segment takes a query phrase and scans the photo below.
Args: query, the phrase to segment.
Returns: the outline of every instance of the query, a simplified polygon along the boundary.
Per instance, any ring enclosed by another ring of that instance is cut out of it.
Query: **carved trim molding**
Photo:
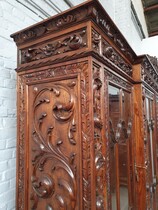
[[[25,171],[25,131],[25,102],[25,84],[23,78],[19,77],[19,95],[18,97],[20,102],[19,111],[19,116],[18,127],[19,131],[18,148],[17,146],[18,154],[18,166],[17,164],[18,170],[17,178],[18,180],[18,187],[17,191],[18,203],[18,207],[16,207],[20,210],[24,210],[25,208],[25,195],[24,191],[25,181],[24,175]]]
[[[131,92],[131,90],[132,86],[130,84],[119,77],[113,74],[113,73],[106,70],[105,71],[107,75],[108,80],[116,84],[117,84],[122,87]]]
[[[80,30],[75,32],[71,32],[71,34],[69,34],[63,37],[53,41],[49,41],[48,43],[40,44],[30,47],[32,48],[22,49],[21,52],[21,64],[28,63],[32,61],[40,60],[45,58],[50,57],[61,54],[63,54],[70,51],[74,51],[87,46],[87,36],[86,29],[82,29]]]
[[[106,209],[106,204],[105,200],[106,192],[106,178],[105,153],[105,147],[102,135],[102,131],[103,123],[101,117],[101,102],[102,98],[101,93],[102,86],[101,75],[101,70],[100,66],[95,63],[93,63],[93,100],[94,128],[94,139],[95,155],[95,159],[96,179],[96,208],[97,210],[102,209]]]
[[[26,63],[19,66],[16,70],[18,72],[25,70],[26,70],[34,68],[43,67],[41,66],[49,65],[57,63],[66,61],[79,58],[80,57],[86,56],[89,54],[85,51],[79,53],[75,53],[77,52],[70,54],[72,55],[69,55],[65,54],[65,55],[61,57],[62,56],[58,57],[54,56],[53,58],[51,57],[46,58],[38,61],[39,62],[33,61],[35,62]]]

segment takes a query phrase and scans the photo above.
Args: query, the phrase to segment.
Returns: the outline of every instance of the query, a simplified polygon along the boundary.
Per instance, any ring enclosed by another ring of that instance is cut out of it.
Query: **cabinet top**
[[[89,21],[91,21],[97,25],[103,32],[119,49],[131,62],[132,63],[134,62],[137,56],[128,43],[122,34],[112,20],[99,2],[98,0],[88,0],[88,1],[67,10],[63,12],[38,23],[26,28],[11,35],[19,48],[22,45],[52,34],[54,34],[67,28],[75,26],[77,27],[77,24]]]

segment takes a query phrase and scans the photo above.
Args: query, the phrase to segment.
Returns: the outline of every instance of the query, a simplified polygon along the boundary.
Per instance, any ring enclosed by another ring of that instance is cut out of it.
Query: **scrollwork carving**
[[[68,85],[64,84],[56,83],[50,87],[46,87],[38,91],[37,95],[35,96],[33,108],[34,117],[33,124],[34,129],[32,133],[32,137],[34,142],[33,151],[32,163],[33,169],[31,177],[32,187],[32,194],[31,198],[32,202],[32,206],[31,209],[37,209],[38,205],[39,199],[47,199],[53,196],[53,203],[45,208],[50,209],[55,205],[66,209],[69,204],[72,207],[69,209],[74,209],[76,205],[76,181],[75,176],[76,172],[75,159],[75,153],[72,153],[68,156],[64,154],[61,148],[64,143],[64,141],[58,137],[56,132],[54,135],[55,125],[55,120],[64,123],[73,123],[74,127],[74,118],[70,120],[74,114],[74,106],[75,100],[73,94]],[[52,107],[52,117],[55,119],[52,118],[52,125],[47,128],[46,133],[44,127],[48,126],[47,125],[48,119],[48,112],[51,108],[50,108],[45,112],[40,113],[40,109],[41,110],[48,105]],[[68,103],[64,102],[60,102],[63,92],[69,96]],[[69,195],[69,200],[65,197],[63,193],[59,193],[58,188],[59,188]],[[58,171],[64,172],[64,177],[56,175],[59,173]],[[71,138],[69,128],[67,136]],[[49,163],[50,172],[48,172],[48,168],[46,167]],[[77,131],[75,126],[75,131],[73,128],[73,132]],[[75,85],[76,83],[72,81],[72,84]],[[54,98],[54,104],[51,103]]]
[[[27,49],[23,49],[21,52],[21,62],[22,64],[27,63],[45,58],[56,55],[79,49],[84,47],[88,44],[85,43],[87,42],[86,37],[86,29],[83,29],[77,32],[73,32],[72,34],[65,36],[64,37],[54,41],[50,41],[46,44],[41,44]]]

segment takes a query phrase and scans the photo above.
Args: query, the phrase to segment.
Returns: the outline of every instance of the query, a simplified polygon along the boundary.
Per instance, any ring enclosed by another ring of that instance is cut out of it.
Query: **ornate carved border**
[[[110,81],[118,85],[127,90],[131,92],[131,85],[127,82],[118,76],[117,76],[111,72],[107,70],[106,69],[107,74],[106,72],[109,81]]]
[[[22,210],[24,210],[25,206],[25,193],[24,189],[25,181],[24,175],[25,167],[25,139],[26,141],[25,132],[25,111],[26,111],[25,108],[26,101],[25,100],[25,80],[21,77],[20,76],[18,82],[19,82],[18,86],[19,88],[19,93],[18,97],[19,101],[19,116],[18,123],[19,137],[17,146],[18,156],[18,160],[17,169],[18,167],[17,180],[18,184],[17,191],[17,209]]]

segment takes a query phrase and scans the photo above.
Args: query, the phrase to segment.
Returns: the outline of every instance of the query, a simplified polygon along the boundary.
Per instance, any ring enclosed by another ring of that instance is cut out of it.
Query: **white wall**
[[[148,54],[152,56],[156,56],[158,59],[158,36],[153,36],[155,37],[146,38],[148,39],[143,39],[142,44],[141,53],[144,54]]]
[[[10,34],[40,20],[39,18],[24,8],[22,8],[16,1],[2,0],[0,2],[0,210],[11,210],[15,209],[15,178],[16,168],[15,164],[16,154],[16,96],[16,74],[14,70],[16,67],[16,47],[13,41],[10,37]]]

